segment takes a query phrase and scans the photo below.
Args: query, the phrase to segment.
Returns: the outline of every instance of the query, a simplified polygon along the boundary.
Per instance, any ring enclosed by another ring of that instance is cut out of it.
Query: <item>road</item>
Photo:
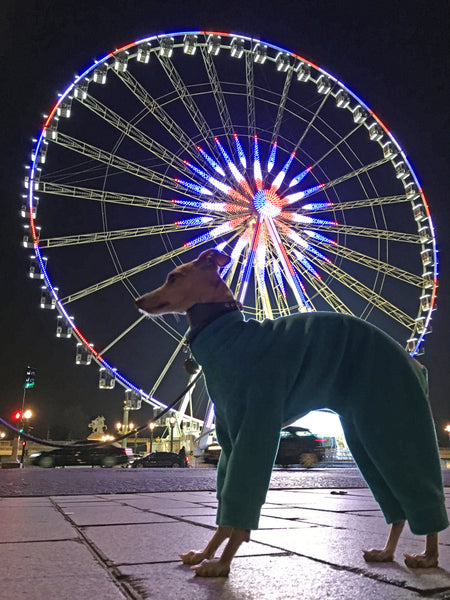
[[[69,468],[47,469],[25,467],[24,469],[0,469],[0,497],[76,495],[96,494],[139,493],[163,491],[194,491],[215,490],[216,469],[211,468],[167,469],[134,469],[116,468],[112,469],[94,468]],[[271,489],[302,489],[321,488],[340,489],[366,487],[364,482],[356,468],[317,468],[308,470],[292,468],[293,469],[274,469],[271,481]],[[450,468],[443,471],[445,485],[450,487]]]

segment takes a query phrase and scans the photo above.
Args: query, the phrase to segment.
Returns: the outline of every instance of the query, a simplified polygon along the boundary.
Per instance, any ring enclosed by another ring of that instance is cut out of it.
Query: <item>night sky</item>
[[[256,37],[293,51],[323,67],[354,90],[386,124],[406,152],[424,188],[434,222],[440,254],[440,284],[431,333],[426,337],[423,361],[430,373],[431,401],[440,440],[447,440],[442,428],[450,421],[449,383],[450,279],[448,230],[450,223],[448,192],[449,137],[448,108],[448,15],[444,1],[297,1],[259,2],[163,1],[32,1],[3,0],[0,6],[2,74],[1,115],[2,119],[1,218],[1,303],[2,358],[0,364],[0,416],[9,421],[14,410],[21,407],[25,369],[28,363],[36,367],[36,387],[28,393],[27,403],[36,413],[34,433],[45,436],[49,430],[52,438],[88,435],[87,423],[99,414],[104,415],[111,430],[121,417],[123,388],[107,392],[98,389],[98,368],[74,366],[74,343],[55,339],[55,314],[39,309],[39,283],[27,277],[29,251],[21,247],[20,195],[24,192],[23,181],[32,146],[31,138],[38,136],[44,115],[55,104],[57,93],[64,90],[77,73],[108,52],[131,41],[159,33],[202,29],[234,32]],[[144,408],[134,419],[141,424],[149,415]],[[182,390],[172,381],[173,393]]]

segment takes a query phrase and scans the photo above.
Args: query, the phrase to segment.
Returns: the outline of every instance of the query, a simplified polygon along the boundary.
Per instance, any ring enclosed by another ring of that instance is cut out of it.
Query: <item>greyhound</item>
[[[250,531],[257,528],[278,447],[281,428],[314,409],[328,408],[339,414],[348,445],[361,472],[391,527],[385,548],[362,551],[366,562],[391,562],[406,520],[414,534],[426,536],[425,552],[417,555],[405,554],[405,564],[411,568],[430,568],[438,565],[438,532],[448,527],[436,435],[427,396],[426,370],[384,332],[360,319],[339,313],[311,312],[260,322],[253,320],[244,321],[240,306],[219,274],[220,270],[231,258],[215,249],[203,251],[196,260],[179,266],[170,272],[163,286],[136,299],[137,308],[151,317],[171,313],[187,314],[190,327],[187,338],[193,358],[202,366],[209,394],[215,406],[217,436],[222,448],[217,474],[217,530],[204,550],[179,555],[183,563],[190,566],[199,577],[228,576],[233,558],[241,544],[250,540]],[[216,550],[228,539],[220,558],[215,559]]]

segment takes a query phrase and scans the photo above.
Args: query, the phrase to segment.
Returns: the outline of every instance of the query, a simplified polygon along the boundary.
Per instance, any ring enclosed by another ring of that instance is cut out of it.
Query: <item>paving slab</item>
[[[55,506],[50,503],[48,505],[38,504],[37,505],[20,503],[18,506],[9,505],[7,506],[1,505],[0,510],[0,542],[23,542],[40,541],[63,540],[77,537],[76,533],[60,513]]]
[[[110,575],[94,558],[91,552],[76,540],[50,542],[10,543],[0,545],[1,557],[0,565],[1,597],[16,600],[91,600],[123,600],[127,598],[118,587],[117,583]]]

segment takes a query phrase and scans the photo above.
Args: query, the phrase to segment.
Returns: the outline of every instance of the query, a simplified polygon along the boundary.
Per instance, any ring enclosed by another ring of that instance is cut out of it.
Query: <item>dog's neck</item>
[[[198,303],[189,308],[186,313],[189,326],[189,333],[185,342],[189,345],[200,332],[203,329],[212,322],[226,313],[242,309],[242,305],[237,301],[233,299],[229,299],[231,300],[220,302]]]

